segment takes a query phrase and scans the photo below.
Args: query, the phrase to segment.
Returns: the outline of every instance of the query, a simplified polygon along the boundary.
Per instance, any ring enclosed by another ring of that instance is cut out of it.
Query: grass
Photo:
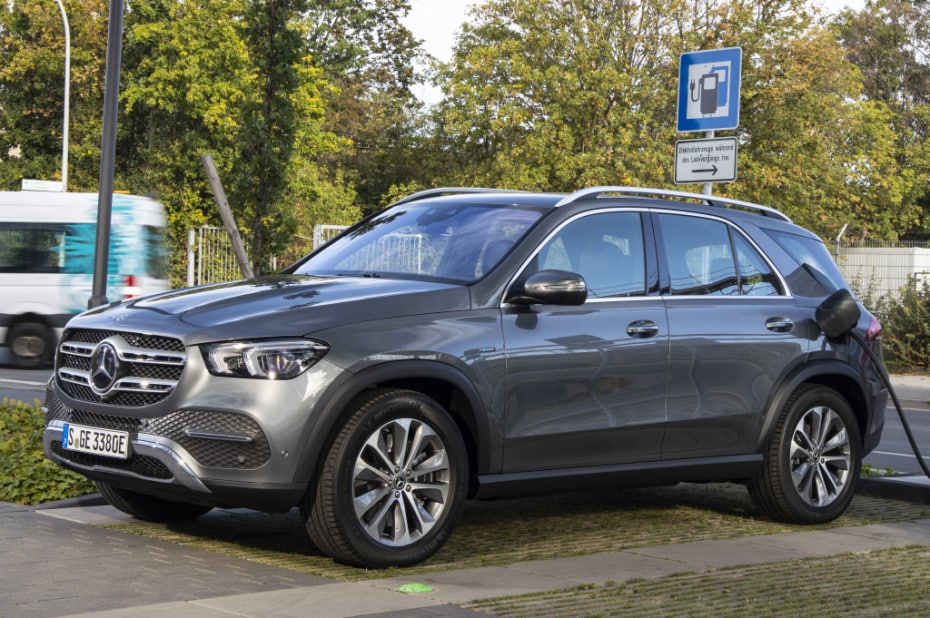
[[[928,615],[927,592],[930,588],[930,547],[920,546],[835,555],[824,558],[796,560],[735,567],[697,574],[689,573],[648,580],[643,579],[602,586],[586,586],[543,593],[483,600],[466,607],[505,618],[580,616],[694,617],[739,618],[746,616],[793,617],[806,615],[826,618],[836,616],[903,617]]]
[[[671,487],[575,493],[533,498],[468,503],[457,528],[444,548],[421,566],[400,570],[369,571],[341,566],[321,554],[304,535],[298,511],[275,515],[244,511],[221,511],[189,522],[168,525],[139,522],[120,524],[112,528],[301,572],[350,581],[477,567],[506,565],[521,561],[583,555],[638,547],[771,534],[810,529],[912,520],[930,517],[930,506],[857,495],[844,516],[828,525],[801,528],[768,520],[756,511],[744,487],[727,484],[682,484]]]

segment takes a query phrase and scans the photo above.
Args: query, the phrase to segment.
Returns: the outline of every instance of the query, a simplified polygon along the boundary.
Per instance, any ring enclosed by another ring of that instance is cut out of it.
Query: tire
[[[763,470],[748,482],[750,493],[759,507],[774,519],[791,523],[809,524],[828,522],[840,516],[848,506],[854,494],[861,468],[862,448],[859,425],[846,399],[831,388],[815,385],[806,385],[798,389],[786,403],[767,448]]]
[[[52,331],[44,324],[40,322],[19,322],[10,327],[7,339],[11,355],[16,366],[27,369],[45,366],[51,363],[54,347]]]
[[[445,410],[433,399],[413,390],[378,390],[368,393],[353,406],[354,411],[331,444],[315,484],[306,495],[302,507],[307,532],[315,544],[337,562],[368,568],[411,565],[429,558],[443,545],[451,533],[465,500],[468,477],[467,454],[459,429]]]
[[[181,521],[193,519],[210,511],[210,507],[171,501],[114,487],[108,483],[97,481],[96,486],[106,501],[115,508],[140,520],[163,523]]]

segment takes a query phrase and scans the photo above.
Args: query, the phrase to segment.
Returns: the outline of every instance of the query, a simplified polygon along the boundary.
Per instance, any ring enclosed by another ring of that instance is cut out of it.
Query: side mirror
[[[828,339],[836,339],[846,334],[858,323],[861,313],[858,305],[848,290],[842,289],[835,292],[823,301],[816,309],[815,320]]]
[[[505,302],[522,305],[542,304],[563,305],[575,306],[584,304],[587,298],[587,287],[583,277],[574,273],[558,270],[544,270],[529,276],[524,282],[515,284],[506,297]]]

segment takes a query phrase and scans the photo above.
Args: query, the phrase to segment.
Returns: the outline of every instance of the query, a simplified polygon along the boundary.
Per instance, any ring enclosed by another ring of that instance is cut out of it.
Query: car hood
[[[276,275],[247,280],[171,291],[90,311],[78,317],[75,326],[137,329],[179,336],[189,344],[246,337],[278,337],[308,335],[318,330],[378,319],[467,309],[469,305],[469,290],[462,286],[432,282],[377,278]]]

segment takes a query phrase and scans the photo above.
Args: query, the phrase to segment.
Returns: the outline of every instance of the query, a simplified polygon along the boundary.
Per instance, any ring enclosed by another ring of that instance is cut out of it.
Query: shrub
[[[883,353],[889,369],[903,371],[920,371],[927,372],[930,368],[930,286],[925,280],[920,286],[915,278],[910,277],[907,284],[902,287],[897,298],[883,297],[875,306],[875,312],[882,324],[884,332],[883,343]]]
[[[30,404],[4,398],[0,406],[0,501],[31,505],[78,496],[95,491],[94,485],[84,477],[55,464],[44,456],[42,445],[44,419],[39,403]]]

